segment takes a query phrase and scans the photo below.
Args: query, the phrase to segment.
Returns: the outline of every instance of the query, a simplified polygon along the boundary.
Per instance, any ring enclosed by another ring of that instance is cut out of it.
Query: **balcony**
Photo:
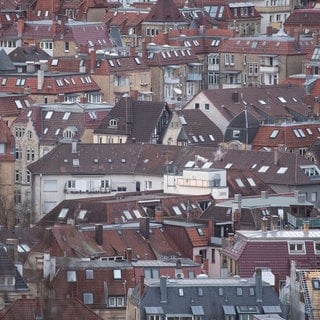
[[[188,73],[187,76],[187,81],[201,81],[202,79],[202,75],[199,73]]]
[[[275,66],[260,66],[260,73],[278,73],[279,71],[279,66],[273,65]]]
[[[175,78],[167,76],[165,76],[164,79],[164,84],[179,84],[180,82],[180,78]]]
[[[319,217],[307,217],[309,218],[301,217],[296,217],[289,213],[287,213],[288,217],[288,223],[294,227],[295,228],[302,228],[306,220],[308,221],[310,229],[311,228],[320,228],[320,221]]]

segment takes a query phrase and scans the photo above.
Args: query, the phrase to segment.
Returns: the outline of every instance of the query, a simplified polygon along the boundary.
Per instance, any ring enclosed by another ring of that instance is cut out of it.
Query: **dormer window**
[[[118,123],[116,119],[112,119],[109,121],[109,125],[113,127],[115,127],[119,124]]]

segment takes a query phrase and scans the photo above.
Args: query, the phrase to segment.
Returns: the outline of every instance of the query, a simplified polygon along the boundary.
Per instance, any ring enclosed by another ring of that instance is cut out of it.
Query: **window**
[[[199,109],[200,108],[200,104],[199,103],[195,103],[195,109]]]
[[[316,241],[318,242],[314,242],[314,248],[315,254],[320,254],[320,242]]]
[[[91,293],[83,293],[83,303],[86,304],[93,304],[93,294]]]
[[[289,254],[305,254],[306,252],[305,247],[305,243],[303,242],[289,242],[288,244]]]
[[[101,184],[100,185],[102,189],[105,189],[109,187],[109,180],[101,180]]]
[[[117,120],[116,119],[112,119],[109,121],[109,125],[112,126],[117,126]]]
[[[242,293],[242,288],[241,287],[237,287],[237,294],[238,296],[242,296],[243,292]]]
[[[232,54],[226,54],[225,57],[225,65],[234,65],[234,55]]]
[[[240,130],[233,130],[233,138],[238,139],[240,138]]]
[[[121,269],[114,269],[113,271],[113,275],[114,279],[121,279],[122,275],[121,277]]]
[[[85,275],[87,280],[91,280],[94,279],[94,274],[92,269],[87,269],[89,270],[85,270]]]
[[[65,42],[64,47],[65,52],[69,52],[69,42]]]
[[[159,270],[156,268],[145,268],[144,270],[144,274],[146,279],[158,279],[159,277]]]
[[[77,271],[69,271],[71,270],[67,271],[67,281],[70,282],[75,282],[77,281],[76,272]]]
[[[205,110],[209,110],[209,104],[207,103],[205,103]]]
[[[110,296],[108,299],[108,306],[111,307],[115,308],[116,307],[121,308],[119,307],[124,307],[125,305],[125,297],[123,296]]]
[[[74,189],[76,186],[76,181],[74,180],[68,180],[67,185],[68,189]]]
[[[312,285],[314,290],[320,290],[320,280],[316,279],[312,279]]]

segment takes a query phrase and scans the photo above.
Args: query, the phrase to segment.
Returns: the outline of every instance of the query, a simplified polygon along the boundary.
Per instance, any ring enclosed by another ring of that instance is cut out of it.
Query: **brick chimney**
[[[17,29],[18,37],[21,37],[23,33],[24,29],[24,20],[23,18],[19,18],[17,22]]]
[[[94,47],[89,53],[90,57],[90,72],[92,75],[95,71],[96,67],[96,51]]]
[[[161,223],[161,225],[164,221],[164,213],[162,209],[162,207],[158,206],[157,208],[156,206],[155,213],[155,220],[157,223]]]
[[[101,246],[103,245],[103,225],[101,224],[96,224],[95,227],[95,239],[97,244]]]
[[[149,217],[144,217],[139,219],[139,229],[141,234],[145,239],[149,239],[150,231],[150,221]]]

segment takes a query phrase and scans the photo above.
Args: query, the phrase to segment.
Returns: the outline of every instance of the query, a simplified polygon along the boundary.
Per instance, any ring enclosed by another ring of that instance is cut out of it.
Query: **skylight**
[[[278,129],[274,129],[270,135],[270,138],[276,138],[279,132],[279,130]]]
[[[255,187],[256,185],[255,181],[250,177],[245,179],[247,179],[247,180],[250,185],[250,186]]]
[[[240,178],[236,178],[235,180],[238,186],[240,187],[244,187],[244,185],[241,179]]]
[[[189,167],[189,168],[193,167],[194,163],[194,161],[188,161],[185,165],[185,167]]]
[[[258,172],[265,173],[269,168],[269,166],[261,166],[259,170],[258,171]]]
[[[215,141],[215,139],[213,135],[211,134],[210,133],[209,137],[211,141]]]
[[[311,129],[310,128],[306,128],[306,130],[309,135],[313,135],[313,133]]]
[[[51,119],[52,115],[53,115],[53,111],[48,111],[45,116],[45,119]]]
[[[141,63],[141,62],[139,58],[137,57],[135,57],[135,61],[139,66]]]
[[[69,209],[67,208],[62,208],[60,211],[59,216],[58,214],[58,218],[62,218],[62,219],[66,217],[67,214]]]
[[[71,114],[71,112],[65,112],[63,116],[63,120],[68,120]]]
[[[225,169],[228,169],[232,167],[233,163],[227,163],[225,167]]]
[[[288,169],[288,167],[280,167],[277,172],[277,174],[284,174]]]
[[[177,206],[173,206],[172,208],[174,211],[176,215],[182,215],[182,213],[179,207]]]
[[[133,219],[132,215],[131,214],[128,210],[123,210],[123,214],[124,214],[127,220]]]
[[[260,104],[265,105],[266,105],[266,102],[263,100],[258,100]]]
[[[279,102],[286,103],[288,102],[284,99],[286,98],[280,97],[277,98],[281,101]]]
[[[23,106],[20,100],[15,100],[15,103],[18,109],[22,109],[23,107]]]
[[[137,218],[141,218],[142,216],[140,212],[138,211],[140,210],[134,209],[133,212],[136,217]]]
[[[80,219],[84,219],[87,212],[87,210],[83,209],[82,211],[81,209],[78,215],[79,220]]]

